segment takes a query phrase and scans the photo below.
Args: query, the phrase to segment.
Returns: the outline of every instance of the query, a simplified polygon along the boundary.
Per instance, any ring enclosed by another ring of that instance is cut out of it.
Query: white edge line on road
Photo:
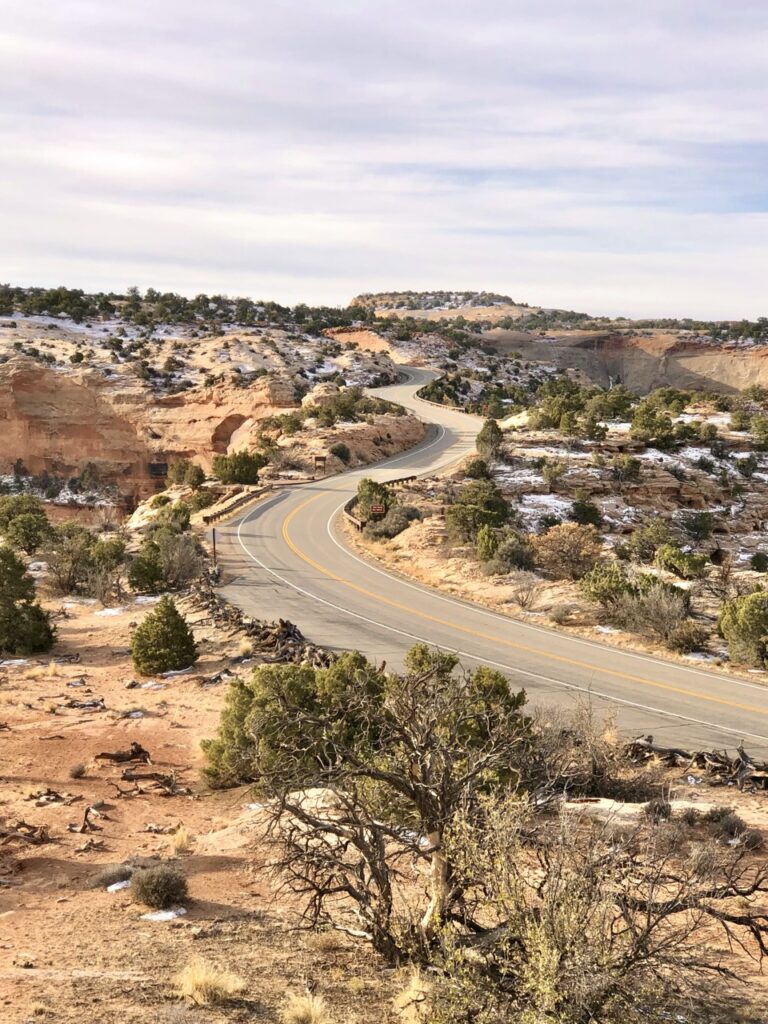
[[[456,649],[457,656],[502,669],[515,675],[521,675],[554,685],[570,691],[597,697],[614,703],[711,729],[717,732],[768,742],[768,736],[744,732],[701,720],[677,714],[647,705],[612,696],[590,688],[568,683],[546,676],[476,656]],[[253,515],[266,509],[271,501],[254,509],[239,522],[237,533],[238,541],[246,555],[261,568],[285,585],[313,601],[331,608],[338,612],[384,630],[430,646],[435,646],[431,640],[395,627],[386,625],[335,604],[296,585],[266,565],[249,550],[243,541],[241,534],[241,528]]]
[[[608,652],[615,651],[618,655],[658,666],[667,665],[673,670],[706,677],[720,682],[725,678],[739,686],[768,694],[768,687],[732,676],[723,677],[706,671],[674,662],[667,662],[642,653],[615,648],[585,638],[563,633],[494,612],[470,601],[466,601],[442,594],[434,588],[426,584],[419,584],[403,578],[401,574],[395,575],[375,565],[370,561],[359,556],[335,536],[333,530],[333,523],[346,502],[335,508],[327,523],[327,532],[333,544],[348,556],[367,568],[398,584],[422,594],[458,608],[464,607],[501,625],[505,624],[534,632],[546,637],[558,636],[570,642]]]

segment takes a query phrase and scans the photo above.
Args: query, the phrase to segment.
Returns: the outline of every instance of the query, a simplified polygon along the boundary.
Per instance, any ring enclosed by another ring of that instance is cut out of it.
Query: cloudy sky
[[[768,5],[762,0],[545,0],[409,0],[270,0],[37,0],[2,0],[0,29],[0,281],[121,290],[130,284],[193,293],[203,291],[341,304],[362,290],[437,288],[494,289],[532,303],[604,313],[725,317],[768,315]]]

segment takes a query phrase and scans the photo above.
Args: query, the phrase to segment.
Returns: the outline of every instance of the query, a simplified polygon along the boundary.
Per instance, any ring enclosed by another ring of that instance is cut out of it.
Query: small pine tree
[[[31,555],[35,553],[44,541],[51,533],[51,528],[46,515],[39,516],[32,513],[22,513],[11,520],[6,531],[6,540],[11,547],[23,550],[26,554]]]
[[[132,655],[134,666],[137,671],[145,675],[181,669],[193,664],[197,658],[197,647],[192,633],[183,616],[179,613],[173,600],[166,595],[160,601],[155,609],[149,613],[134,634],[132,642]]]
[[[205,480],[205,473],[201,467],[194,463],[190,463],[187,468],[185,473],[184,482],[195,491],[201,487]]]
[[[476,539],[476,550],[478,559],[482,562],[486,562],[492,559],[496,553],[499,543],[498,537],[490,525],[485,525],[479,528]]]
[[[484,457],[492,456],[498,453],[501,447],[503,440],[503,434],[495,419],[487,419],[477,436],[476,441],[476,447],[479,454]]]
[[[727,643],[732,660],[763,669],[768,663],[768,594],[762,591],[757,591],[751,594],[737,597],[724,603],[719,620],[719,630]]]
[[[56,635],[48,615],[35,600],[34,580],[26,574],[24,563],[8,548],[0,548],[0,653],[25,655],[47,651],[53,644]]]

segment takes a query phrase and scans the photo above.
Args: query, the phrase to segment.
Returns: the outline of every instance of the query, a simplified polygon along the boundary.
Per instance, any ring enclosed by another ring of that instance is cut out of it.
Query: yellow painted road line
[[[583,661],[489,634],[437,617],[369,590],[348,580],[315,561],[298,547],[290,536],[289,527],[294,518],[309,505],[321,498],[321,494],[308,499],[290,512],[283,521],[282,536],[289,549],[301,560],[328,578],[380,603],[385,604],[405,613],[464,634],[574,667],[598,673],[645,686],[760,715],[768,716],[768,709],[727,699],[672,685],[653,681],[637,675],[599,667]]]

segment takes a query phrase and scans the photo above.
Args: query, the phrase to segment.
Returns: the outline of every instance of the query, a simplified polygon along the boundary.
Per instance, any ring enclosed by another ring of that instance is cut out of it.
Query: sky
[[[0,0],[0,282],[123,291],[128,285],[336,305],[368,290],[490,289],[533,304],[611,315],[737,318],[768,314],[768,4],[751,0],[537,0],[409,0],[270,0],[121,0]]]

